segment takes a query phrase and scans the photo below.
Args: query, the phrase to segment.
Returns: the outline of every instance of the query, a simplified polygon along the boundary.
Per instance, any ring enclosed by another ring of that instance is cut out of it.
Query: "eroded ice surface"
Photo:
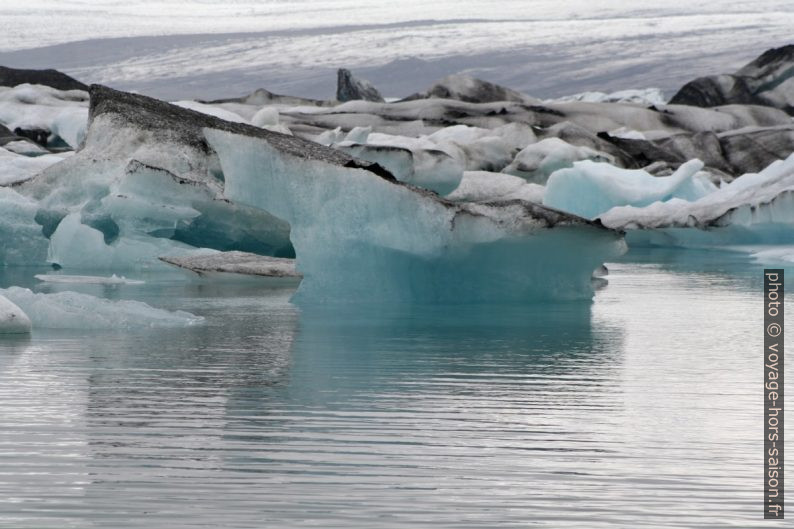
[[[433,194],[389,180],[370,171],[329,164],[280,152],[263,139],[240,136],[231,132],[205,129],[206,137],[219,156],[226,179],[225,194],[233,200],[265,209],[290,224],[300,272],[304,275],[298,298],[331,301],[386,299],[395,301],[486,300],[523,301],[548,298],[585,298],[592,295],[591,274],[602,262],[624,251],[620,235],[575,216],[563,214],[520,200],[477,205],[446,202]]]
[[[716,187],[705,177],[697,174],[704,165],[698,160],[693,160],[683,165],[670,177],[656,177],[644,171],[619,169],[611,165],[586,161],[575,163],[573,168],[559,170],[550,176],[543,198],[544,205],[593,219],[615,207],[631,205],[641,207],[654,203],[678,199],[676,203],[694,201],[715,191]]]
[[[78,148],[84,137],[88,119],[88,94],[81,90],[62,90],[40,85],[23,84],[15,87],[0,87],[0,123],[12,130],[40,130],[51,136],[47,143],[53,143],[60,139],[73,149]]]
[[[6,186],[20,183],[28,180],[43,170],[56,163],[60,162],[68,156],[67,154],[45,154],[34,156],[29,156],[11,151],[3,147],[0,147],[0,186]]]
[[[30,319],[21,308],[2,295],[0,295],[0,335],[7,334],[22,334],[29,333],[32,327]]]
[[[296,270],[295,260],[265,256],[245,252],[232,251],[228,252],[209,252],[196,255],[180,256],[161,256],[160,260],[178,267],[190,270],[200,275],[219,273],[234,274],[278,278],[300,278],[301,276]]]
[[[67,274],[38,274],[33,277],[43,282],[70,284],[91,284],[114,285],[142,285],[146,281],[129,279],[123,276],[117,276],[114,274],[109,277],[103,276],[71,275]]]
[[[787,159],[775,162],[759,173],[745,175],[694,202],[675,198],[665,202],[656,202],[644,207],[627,206],[614,208],[599,217],[605,225],[615,228],[635,230],[631,235],[635,241],[664,245],[681,245],[685,246],[778,243],[793,242],[794,233],[794,154]]]
[[[35,293],[28,289],[19,287],[12,287],[0,290],[0,299],[4,296],[24,311],[30,319],[34,328],[83,329],[122,329],[138,327],[181,327],[203,324],[204,318],[182,311],[171,311],[155,308],[143,302],[126,300],[114,301],[76,292]]]

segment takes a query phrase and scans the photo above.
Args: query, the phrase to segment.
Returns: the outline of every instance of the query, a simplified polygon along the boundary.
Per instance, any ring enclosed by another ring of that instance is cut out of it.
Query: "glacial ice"
[[[29,318],[34,328],[75,329],[126,329],[138,327],[183,327],[197,325],[204,322],[204,318],[184,311],[171,311],[155,308],[143,302],[127,300],[113,301],[85,294],[70,291],[54,293],[35,293],[28,289],[19,287],[12,287],[0,290],[0,301],[3,296],[19,307]]]
[[[106,242],[103,232],[82,223],[80,213],[71,213],[61,220],[50,239],[47,261],[66,269],[106,270],[165,269],[164,265],[156,259],[159,255],[186,253],[196,249],[188,245],[165,238],[150,237],[143,234],[132,234],[119,237],[110,243]]]
[[[184,253],[196,247],[207,247],[225,250],[241,250],[285,256],[293,255],[287,224],[260,210],[232,203],[222,196],[223,181],[216,157],[206,146],[200,128],[196,128],[194,138],[187,131],[192,115],[173,117],[175,123],[153,115],[150,109],[137,107],[117,109],[100,98],[83,149],[54,167],[50,167],[15,190],[25,196],[31,222],[35,219],[39,239],[46,245],[49,237],[48,260],[63,267],[121,271],[144,268],[168,268],[157,257]],[[36,264],[37,254],[32,254],[26,264]]]
[[[30,332],[32,327],[31,320],[21,308],[2,295],[0,295],[0,335],[9,334],[25,334]]]
[[[0,265],[20,265],[43,264],[47,255],[48,241],[42,234],[41,226],[35,221],[39,208],[38,203],[34,200],[23,196],[11,188],[0,187]]]
[[[594,269],[625,250],[620,235],[588,221],[519,200],[484,204],[456,204],[415,188],[389,180],[367,170],[343,167],[280,152],[263,139],[206,128],[206,137],[219,156],[226,180],[225,194],[230,199],[264,209],[291,224],[291,238],[297,254],[298,269],[304,276],[296,298],[330,302],[387,299],[397,301],[522,301],[550,298],[586,298],[592,295],[591,276]]]
[[[229,274],[292,279],[301,278],[300,274],[296,272],[295,260],[265,256],[245,252],[232,251],[228,252],[207,252],[193,255],[181,256],[161,256],[160,260],[169,264],[192,271],[199,275],[208,275]]]
[[[32,157],[49,154],[50,152],[32,141],[24,140],[20,140],[10,141],[4,144],[2,148],[10,152],[21,155]]]
[[[518,153],[512,163],[503,169],[505,173],[521,177],[530,182],[541,184],[545,184],[551,174],[560,169],[571,167],[576,161],[589,160],[597,162],[609,162],[614,163],[614,159],[610,155],[596,151],[587,147],[576,147],[558,138],[553,137],[544,139],[534,144],[529,145]]]
[[[171,103],[177,106],[199,112],[232,122],[244,123],[248,123],[248,120],[235,113],[217,106],[190,100],[183,100]]]
[[[85,93],[26,86],[0,90],[0,118],[45,129],[55,141],[82,148],[75,154],[48,154],[3,127],[0,132],[0,173],[0,264],[42,264],[46,260],[65,268],[121,272],[133,269],[166,269],[162,256],[196,270],[273,272],[269,264],[242,252],[293,257],[293,242],[302,253],[299,269],[307,274],[300,296],[334,299],[446,300],[459,290],[462,299],[479,300],[582,296],[591,291],[583,278],[621,247],[619,234],[579,218],[599,219],[609,228],[628,231],[629,242],[732,244],[737,241],[789,241],[787,178],[748,174],[719,190],[709,180],[689,154],[719,152],[724,158],[704,160],[713,181],[728,180],[745,164],[755,165],[791,150],[792,122],[781,110],[734,105],[711,110],[670,105],[648,109],[636,104],[575,102],[530,104],[525,100],[473,103],[440,98],[388,103],[356,101],[334,106],[274,96],[204,103],[184,100],[178,107],[144,97],[92,86],[91,119],[87,129]],[[565,261],[572,240],[587,254],[581,263]],[[761,154],[751,147],[759,137],[769,146],[772,133],[775,145]],[[224,251],[222,258],[196,254],[201,247]],[[540,263],[556,269],[547,281]],[[335,149],[322,148],[301,138],[313,138]],[[742,186],[759,187],[739,198]]]
[[[666,177],[656,177],[642,170],[632,170],[620,169],[608,164],[586,161],[576,162],[572,168],[558,170],[549,177],[543,199],[544,205],[588,218],[593,219],[615,207],[622,206],[642,207],[657,202],[663,202],[676,199],[680,202],[697,200],[715,191],[716,187],[704,176],[698,174],[704,164],[698,160],[693,160],[682,165],[673,175]]]
[[[794,245],[779,245],[781,246],[753,247],[749,248],[745,247],[738,247],[737,250],[742,251],[749,251],[751,258],[757,262],[768,265],[778,265],[791,266],[794,262]]]
[[[51,135],[47,143],[56,143],[58,137],[74,149],[78,147],[86,129],[88,117],[88,94],[81,90],[63,91],[40,85],[21,84],[15,87],[0,87],[0,122],[11,130],[21,129],[26,130],[42,130]]]
[[[65,159],[69,155],[65,154],[43,154],[39,156],[28,156],[10,151],[3,147],[0,147],[0,186],[7,186],[20,183],[29,179],[48,167]]]
[[[517,199],[542,205],[543,196],[546,190],[544,186],[528,182],[522,178],[502,173],[497,173],[482,171],[465,171],[460,184],[453,192],[445,197],[449,200],[457,202],[486,202],[500,200],[513,200]]]
[[[482,103],[498,101],[503,102],[509,101],[530,104],[538,102],[536,99],[511,89],[464,74],[453,74],[445,77],[434,83],[427,91],[415,94],[405,99],[406,101],[427,98],[437,98],[452,99],[475,103]]]
[[[659,88],[648,88],[646,89],[630,89],[607,93],[595,91],[590,91],[554,99],[548,102],[567,102],[576,101],[606,103],[627,103],[647,106],[654,105],[660,106],[667,104],[667,99]]]
[[[51,274],[38,274],[33,277],[43,282],[65,284],[90,284],[113,285],[137,285],[144,284],[146,281],[129,279],[123,276],[118,276],[114,274],[109,277],[101,276],[72,275],[56,273]]]
[[[694,201],[688,201],[676,198],[665,202],[655,202],[644,207],[628,206],[612,208],[598,218],[606,225],[618,229],[632,230],[628,235],[630,241],[636,244],[646,244],[670,246],[702,246],[756,244],[791,244],[794,240],[794,154],[785,160],[776,161],[759,173],[745,175]]]
[[[412,138],[376,133],[367,133],[366,145],[344,142],[335,145],[336,148],[361,159],[378,163],[389,169],[398,180],[434,191],[442,195],[448,194],[456,188],[460,182],[464,168],[461,162],[433,142],[425,138]]]

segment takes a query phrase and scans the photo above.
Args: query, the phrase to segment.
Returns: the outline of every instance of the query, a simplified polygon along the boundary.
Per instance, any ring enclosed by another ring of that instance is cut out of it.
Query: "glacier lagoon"
[[[127,276],[144,284],[88,284],[37,281],[33,274],[54,272],[27,268],[0,268],[0,288],[16,285],[47,293],[74,291],[111,300],[138,300],[169,311],[184,310],[207,319],[202,325],[179,328],[139,328],[93,331],[40,329],[30,335],[0,339],[0,526],[19,529],[59,527],[373,527],[437,526],[574,527],[762,527],[759,517],[761,296],[762,266],[742,252],[633,249],[609,267],[609,284],[596,292],[593,301],[500,306],[466,304],[440,307],[377,305],[300,308],[289,302],[296,286],[258,280],[187,280],[179,273],[156,272]]]
[[[1,523],[15,527],[235,527],[510,526],[688,526],[752,526],[755,502],[754,377],[760,322],[761,264],[793,263],[794,140],[791,45],[769,50],[734,74],[694,79],[667,103],[657,88],[544,100],[464,74],[448,75],[400,101],[386,101],[372,84],[340,69],[337,99],[316,100],[258,90],[240,97],[171,103],[99,85],[89,86],[59,72],[0,69],[0,108],[0,265],[0,369]],[[734,94],[723,81],[742,78],[746,91]]]

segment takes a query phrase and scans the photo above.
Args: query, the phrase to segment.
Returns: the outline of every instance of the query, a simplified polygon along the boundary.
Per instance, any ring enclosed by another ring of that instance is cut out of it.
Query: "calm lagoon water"
[[[487,307],[312,309],[290,305],[291,290],[250,281],[213,283],[149,276],[147,284],[110,287],[38,284],[37,290],[71,289],[118,299],[140,299],[159,307],[187,310],[208,318],[204,327],[119,332],[37,331],[29,338],[0,338],[0,528],[364,527],[769,527],[762,519],[762,268],[735,254],[652,251],[632,254],[610,267],[609,285],[597,292],[593,302],[523,307]],[[0,285],[34,285],[33,270],[8,269],[0,274]]]

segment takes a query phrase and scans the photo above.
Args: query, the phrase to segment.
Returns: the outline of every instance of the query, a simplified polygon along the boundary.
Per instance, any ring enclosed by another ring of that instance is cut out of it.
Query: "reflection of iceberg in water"
[[[570,370],[580,375],[590,369],[600,369],[617,362],[614,356],[620,348],[620,331],[607,324],[598,329],[591,325],[591,302],[567,302],[540,306],[429,306],[408,308],[363,306],[347,309],[336,307],[331,311],[302,309],[299,336],[294,345],[291,387],[298,388],[307,394],[334,391],[336,385],[357,384],[385,390],[405,391],[435,377],[448,375],[466,380],[469,375],[489,374],[495,376],[522,377],[563,375]],[[475,380],[471,380],[473,388],[481,385]],[[459,390],[466,385],[455,385]],[[568,391],[577,389],[569,385]]]
[[[577,421],[591,410],[621,407],[621,398],[614,390],[620,375],[623,333],[607,320],[592,326],[591,303],[562,303],[536,307],[442,307],[401,309],[379,306],[314,311],[302,310],[298,334],[293,344],[289,382],[275,401],[269,390],[238,392],[227,400],[227,426],[235,433],[226,437],[235,443],[225,455],[224,469],[247,474],[261,492],[248,498],[275,520],[285,521],[312,512],[340,515],[353,498],[366,517],[394,516],[419,522],[404,506],[416,504],[420,510],[454,498],[474,498],[473,490],[522,489],[530,482],[546,483],[550,459],[559,473],[578,473],[580,457],[602,458],[612,426],[602,421]],[[439,518],[452,523],[453,511],[441,509]]]
[[[207,326],[185,329],[132,330],[124,333],[98,332],[89,334],[42,332],[33,338],[56,340],[54,347],[38,350],[39,362],[69,354],[70,372],[84,385],[68,384],[78,394],[68,400],[79,403],[75,411],[81,423],[73,427],[84,436],[81,459],[63,464],[63,473],[74,472],[78,461],[86,474],[78,502],[71,508],[72,520],[87,524],[102,515],[109,526],[128,527],[129,513],[152,513],[147,519],[148,526],[179,527],[185,516],[204,515],[218,527],[229,526],[221,518],[228,515],[214,501],[197,501],[196,498],[215,498],[208,484],[224,480],[222,454],[229,449],[227,403],[233,397],[242,400],[248,391],[256,392],[258,408],[270,407],[264,394],[276,390],[288,381],[291,344],[297,323],[297,311],[287,303],[292,290],[259,289],[254,285],[178,285],[181,301],[199,307],[208,320]],[[150,292],[161,288],[165,297],[174,294],[165,286],[152,286]]]
[[[29,336],[3,336],[0,340],[0,474],[0,519],[17,527],[43,527],[41,513],[43,507],[48,513],[47,522],[49,527],[69,527],[73,521],[71,517],[83,507],[85,486],[90,482],[89,467],[90,453],[84,428],[85,382],[75,370],[61,369],[73,360],[68,350],[59,350],[58,354],[48,355],[38,347],[32,344]]]

